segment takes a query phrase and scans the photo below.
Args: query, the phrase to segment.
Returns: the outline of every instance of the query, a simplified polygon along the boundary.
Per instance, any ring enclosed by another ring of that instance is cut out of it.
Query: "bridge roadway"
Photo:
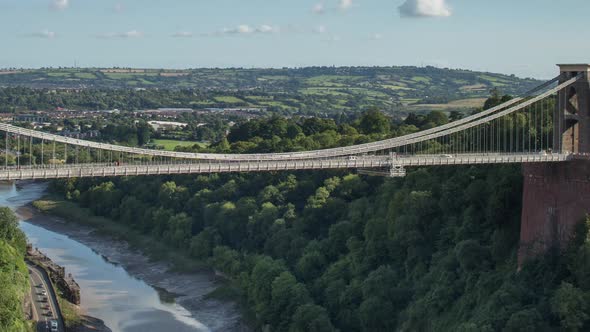
[[[524,163],[560,162],[572,159],[572,154],[522,153],[513,154],[470,154],[444,155],[425,155],[363,156],[344,158],[337,158],[315,159],[296,161],[263,161],[253,162],[249,161],[223,162],[216,161],[208,162],[192,162],[164,164],[151,163],[147,164],[122,164],[118,166],[109,163],[105,164],[78,164],[34,166],[8,167],[0,170],[0,181],[17,180],[99,177],[153,175],[188,174],[247,172],[264,172],[294,170],[349,169],[379,169],[397,167],[493,164]]]

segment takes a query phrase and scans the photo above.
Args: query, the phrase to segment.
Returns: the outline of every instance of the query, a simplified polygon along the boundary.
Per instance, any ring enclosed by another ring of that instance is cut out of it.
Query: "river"
[[[165,263],[152,262],[140,253],[129,248],[125,243],[93,234],[92,230],[75,224],[66,224],[58,219],[37,214],[26,205],[42,197],[46,189],[46,185],[41,183],[26,183],[18,186],[6,184],[0,185],[0,206],[7,206],[16,211],[21,221],[20,226],[32,244],[58,264],[66,267],[66,273],[71,273],[81,288],[81,308],[87,315],[101,319],[112,331],[131,332],[172,331],[176,332],[193,331],[233,331],[244,330],[240,326],[238,312],[234,305],[210,300],[204,300],[203,296],[215,288],[214,277],[209,274],[180,274],[169,272]]]

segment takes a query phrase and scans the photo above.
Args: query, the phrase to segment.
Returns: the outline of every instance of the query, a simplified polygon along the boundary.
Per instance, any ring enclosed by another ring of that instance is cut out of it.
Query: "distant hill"
[[[212,105],[265,107],[284,111],[313,109],[324,112],[355,110],[370,105],[375,105],[387,110],[465,109],[480,106],[484,97],[488,96],[491,89],[498,88],[503,93],[518,95],[538,84],[537,80],[499,74],[429,67],[310,67],[293,69],[288,68],[280,69],[198,69],[180,70],[116,68],[104,69],[95,68],[81,69],[66,68],[62,69],[0,70],[0,87],[27,87],[37,89],[157,89],[181,90],[194,89],[211,96],[208,102]]]

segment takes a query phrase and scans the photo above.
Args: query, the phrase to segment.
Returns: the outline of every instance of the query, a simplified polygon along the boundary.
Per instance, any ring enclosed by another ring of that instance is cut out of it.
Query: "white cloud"
[[[338,8],[341,10],[346,10],[350,9],[353,5],[353,1],[351,0],[339,0]]]
[[[269,25],[262,25],[256,29],[256,32],[265,33],[270,33],[275,32],[275,27],[273,27]]]
[[[326,9],[323,3],[318,3],[312,7],[312,13],[320,15],[325,13]]]
[[[227,31],[231,33],[246,34],[254,33],[255,29],[248,25],[240,25],[234,29],[230,29]]]
[[[239,35],[262,34],[267,34],[276,33],[280,32],[280,28],[277,26],[273,26],[266,24],[260,25],[256,27],[245,24],[243,24],[233,28],[225,28],[219,31],[212,33],[204,34],[204,36],[212,36],[235,35]]]
[[[70,4],[69,0],[52,0],[50,4],[50,8],[56,10],[64,10],[68,8]]]
[[[369,39],[372,40],[379,40],[383,39],[383,35],[379,33],[376,33],[369,35]]]
[[[49,39],[53,39],[56,37],[56,33],[52,31],[46,29],[41,31],[33,33],[29,35],[31,37]]]
[[[189,38],[193,37],[193,33],[192,32],[184,31],[180,31],[173,34],[172,37],[183,38]]]
[[[143,32],[136,30],[131,30],[131,31],[119,33],[109,33],[101,34],[97,35],[98,38],[107,39],[121,38],[124,39],[139,38],[144,36]]]
[[[452,15],[451,9],[449,7],[446,3],[446,0],[406,0],[402,5],[398,7],[399,12],[402,17],[447,17]]]
[[[239,35],[246,35],[251,33],[255,30],[250,26],[246,24],[241,24],[234,28],[224,28],[221,32],[222,34]]]

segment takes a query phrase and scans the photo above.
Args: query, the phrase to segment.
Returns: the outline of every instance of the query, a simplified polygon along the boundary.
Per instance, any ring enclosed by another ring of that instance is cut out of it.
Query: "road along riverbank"
[[[49,276],[44,269],[29,260],[28,259],[27,264],[31,286],[31,293],[33,316],[37,324],[37,331],[51,331],[51,323],[53,322],[57,323],[57,330],[60,332],[64,331],[64,321],[61,312],[56,291],[53,286]]]

